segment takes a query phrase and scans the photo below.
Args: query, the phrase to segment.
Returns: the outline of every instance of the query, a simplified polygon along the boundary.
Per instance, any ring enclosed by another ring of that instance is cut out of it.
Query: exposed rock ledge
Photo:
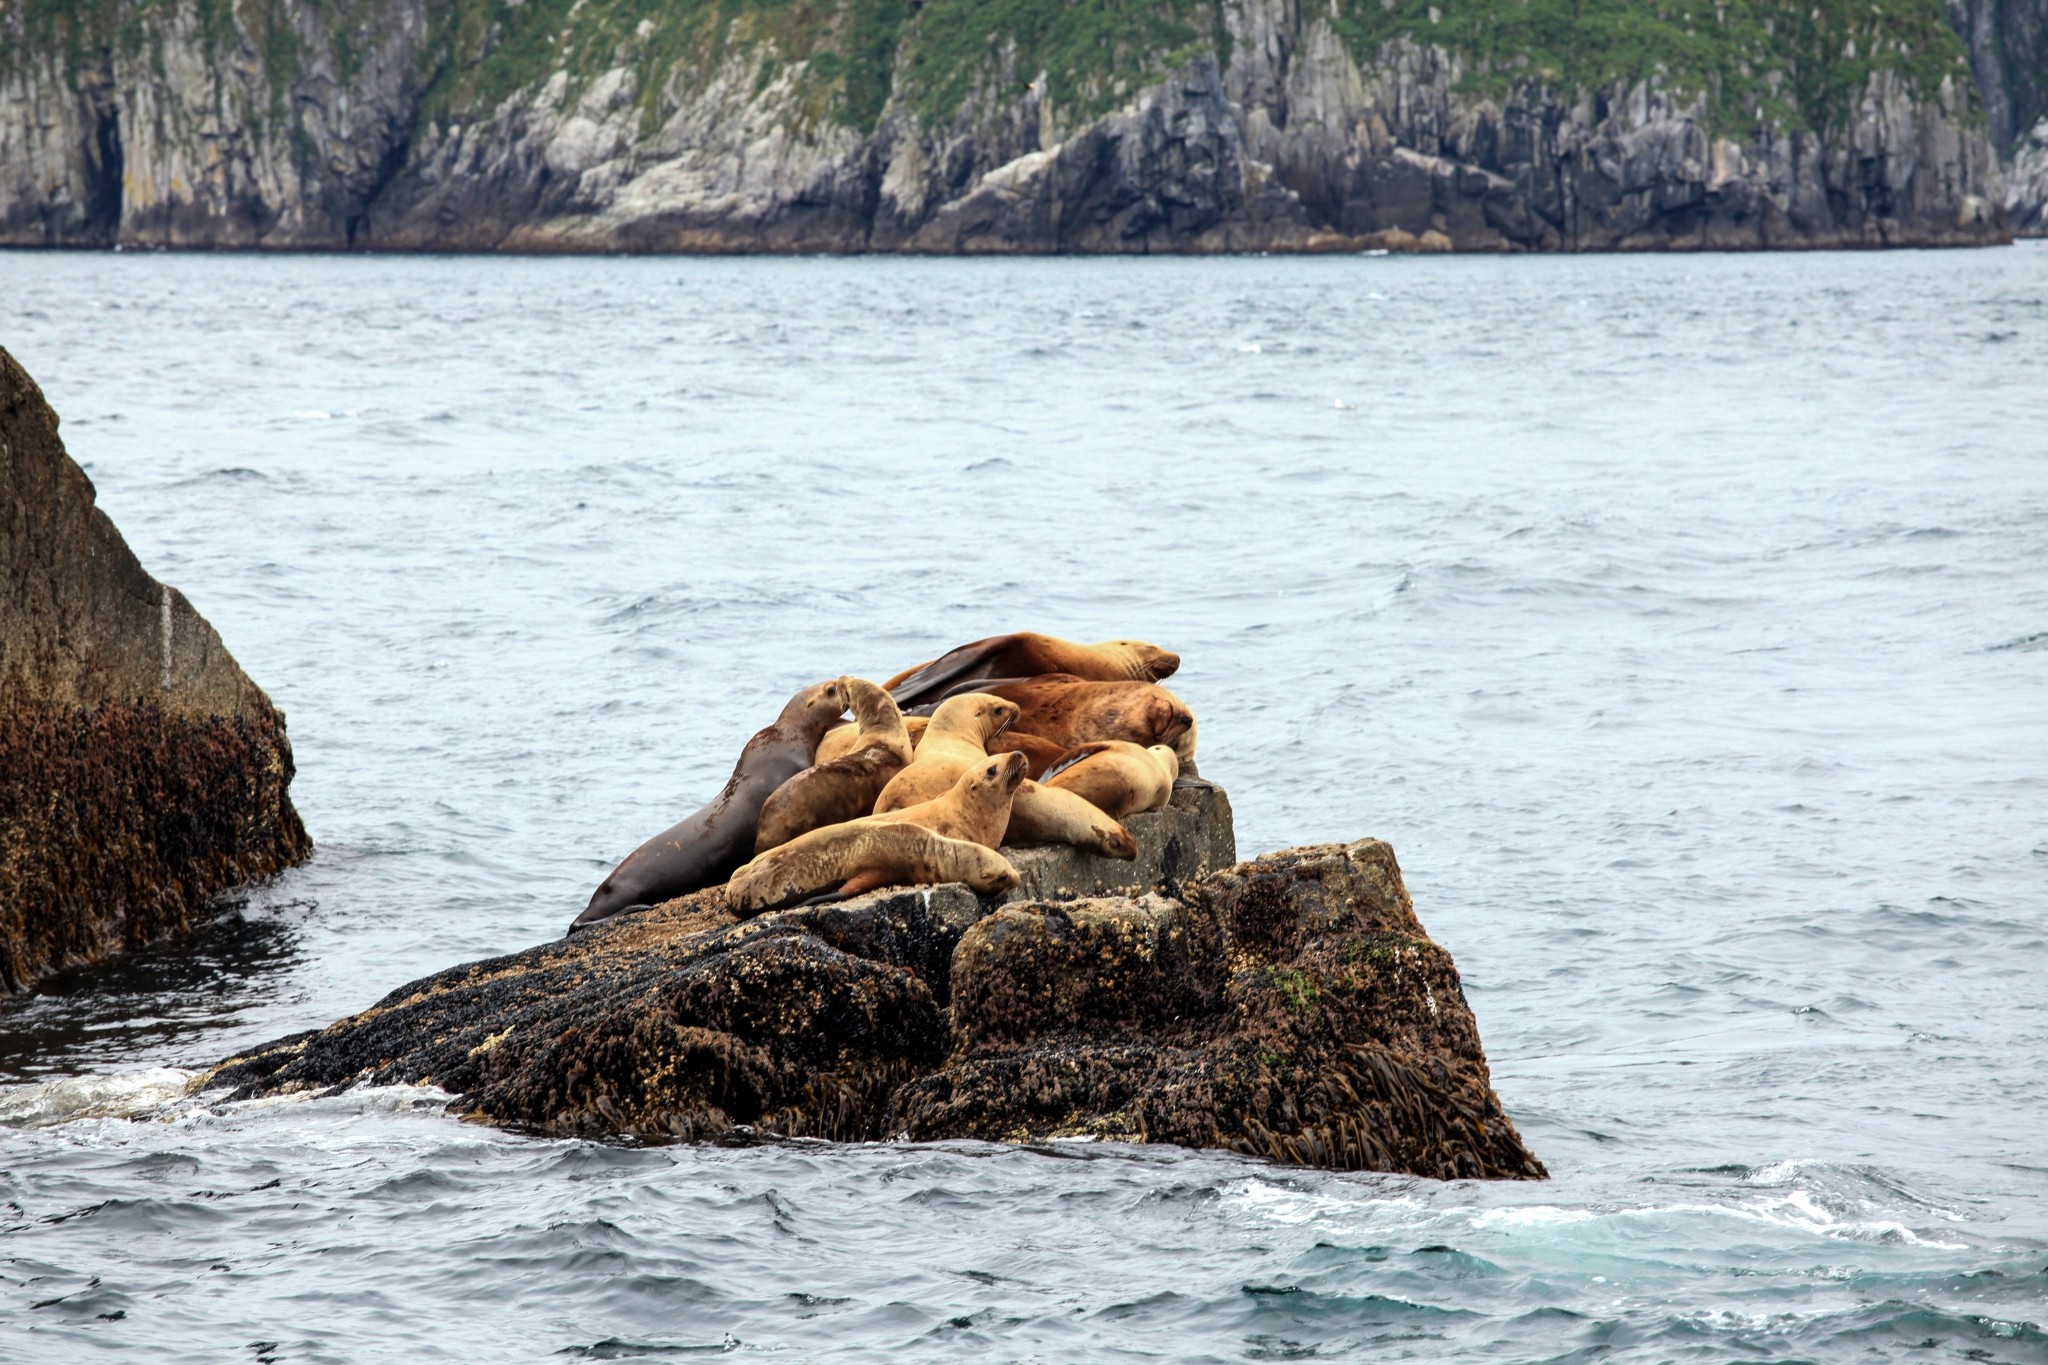
[[[180,593],[146,573],[107,516],[94,505],[94,486],[62,447],[56,415],[24,368],[0,348],[0,984],[21,991],[49,973],[185,929],[214,897],[236,884],[268,876],[307,857],[311,845],[287,794],[294,767],[281,713],[237,665],[212,628]]]
[[[239,1098],[356,1084],[431,1083],[455,1093],[458,1114],[550,1134],[689,1140],[767,1134],[848,1140],[977,1138],[1019,1141],[1076,1136],[1230,1149],[1293,1163],[1453,1177],[1544,1177],[1500,1107],[1454,963],[1417,922],[1391,848],[1378,840],[1288,850],[1236,865],[1228,800],[1221,790],[1177,792],[1171,808],[1128,821],[1142,848],[1137,863],[1115,863],[1065,850],[1007,850],[1025,879],[1019,889],[986,904],[960,886],[890,891],[738,921],[716,888],[608,922],[574,938],[445,971],[396,989],[366,1012],[229,1059],[201,1082]]]

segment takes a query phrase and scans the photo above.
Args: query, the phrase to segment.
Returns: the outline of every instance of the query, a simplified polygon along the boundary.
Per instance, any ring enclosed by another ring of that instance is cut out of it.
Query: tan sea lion
[[[1184,766],[1194,757],[1195,717],[1182,700],[1157,683],[1134,681],[1093,681],[1057,674],[988,686],[987,693],[1015,702],[1020,710],[1012,728],[1064,745],[1069,750],[1103,740],[1122,740],[1144,747],[1162,743],[1172,748]]]
[[[1119,822],[1131,815],[1161,808],[1168,803],[1181,770],[1177,755],[1166,745],[1146,747],[1115,740],[1085,744],[1062,758],[1042,779],[1043,785],[1080,796]]]
[[[1016,869],[998,852],[973,842],[949,838],[914,825],[853,823],[817,830],[762,856],[735,874],[726,892],[728,906],[743,916],[799,903],[819,891],[838,884],[841,896],[890,885],[935,885],[960,881],[981,896],[1015,887],[1020,879]],[[821,840],[821,846],[807,846],[809,840]],[[789,855],[800,850],[801,860]]]
[[[865,679],[842,677],[855,718],[855,735],[852,748],[842,756],[818,761],[776,790],[762,806],[752,850],[757,855],[815,829],[868,815],[885,784],[911,761],[912,745],[898,707],[886,691]]]
[[[930,800],[865,817],[868,822],[914,824],[940,834],[998,848],[1003,844],[1011,820],[1014,797],[1024,783],[1029,760],[1018,752],[995,753],[967,769],[948,791]]]
[[[1142,641],[1114,640],[1088,645],[1030,632],[1019,632],[978,640],[893,677],[884,685],[903,707],[945,699],[990,680],[1012,680],[1054,672],[1086,679],[1155,681],[1173,675],[1180,662],[1178,655]]]
[[[1017,714],[1017,704],[981,693],[964,693],[941,702],[916,746],[912,762],[888,782],[876,802],[875,813],[884,813],[930,799],[948,790],[964,771],[988,756],[988,744],[1010,726]]]
[[[1077,794],[1028,780],[1020,786],[1013,803],[1007,839],[1013,845],[1067,844],[1113,859],[1132,860],[1137,856],[1137,842],[1119,822]]]
[[[829,731],[821,740],[816,761],[820,764],[835,761],[853,752],[862,744],[858,724],[843,724]],[[902,718],[913,752],[929,721],[929,717],[904,715]]]
[[[681,822],[642,844],[616,867],[596,889],[584,911],[571,925],[571,932],[628,909],[645,906],[723,882],[751,854],[761,807],[777,788],[811,764],[821,736],[847,709],[847,688],[840,678],[800,690],[785,706],[774,724],[761,730],[748,741],[726,785],[716,797]]]
[[[1007,729],[987,743],[987,753],[1014,751],[1024,753],[1032,765],[1027,776],[1037,779],[1049,767],[1070,752],[1067,747],[1036,736]],[[821,764],[850,754],[859,743],[856,725],[843,725],[827,733],[821,742],[818,757]],[[914,752],[930,717],[911,715],[903,719]]]
[[[994,850],[1003,839],[1026,763],[1022,755],[1005,753],[969,768],[943,795],[902,809],[810,831],[754,859],[734,874],[727,892],[728,905],[743,914],[796,903],[819,891],[837,887],[839,896],[850,896],[883,886],[961,881],[982,894],[1016,885],[1016,871]]]

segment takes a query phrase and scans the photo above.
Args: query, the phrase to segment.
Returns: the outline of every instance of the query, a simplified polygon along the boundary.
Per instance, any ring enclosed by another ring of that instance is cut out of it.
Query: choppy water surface
[[[0,1355],[27,1360],[622,1359],[732,1350],[831,1360],[2048,1360],[2048,248],[1967,253],[1693,258],[918,262],[379,259],[0,255],[0,337],[42,381],[108,510],[152,572],[184,589],[289,714],[316,857],[194,942],[71,978],[0,1013]],[[1292,1171],[1216,1154],[1080,1145],[629,1149],[517,1137],[454,1122],[418,1090],[212,1108],[180,1098],[185,1074],[248,1042],[328,1021],[429,970],[556,935],[617,856],[716,789],[740,744],[799,685],[845,670],[879,676],[961,640],[1012,627],[1159,640],[1187,659],[1175,685],[1202,714],[1203,770],[1231,788],[1243,851],[1376,833],[1395,842],[1426,925],[1460,962],[1506,1106],[1556,1179],[1511,1187]]]

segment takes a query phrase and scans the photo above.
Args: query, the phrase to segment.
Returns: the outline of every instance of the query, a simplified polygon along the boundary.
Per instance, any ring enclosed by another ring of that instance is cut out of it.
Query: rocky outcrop
[[[0,718],[0,978],[10,990],[26,989],[48,973],[184,930],[220,892],[304,860],[311,846],[287,793],[294,767],[282,715],[236,664],[210,625],[177,590],[148,576],[94,499],[93,486],[59,441],[57,417],[15,358],[0,349]]]
[[[2016,236],[2048,236],[2048,0],[1946,0],[1951,21],[1967,47],[1971,68],[1981,91],[1986,129],[1992,143],[2004,157],[2005,205],[2009,225]]]
[[[2015,235],[2031,237],[2048,237],[2048,118],[2043,118],[2017,146],[2007,171],[2007,210]]]
[[[1067,31],[1100,18],[1092,8],[1025,3],[997,12],[960,0],[907,8],[827,8],[796,28],[784,9],[756,4],[656,9],[629,29],[611,6],[477,6],[469,0],[357,0],[334,11],[295,0],[122,0],[72,13],[18,8],[0,16],[0,243],[554,251],[1120,252],[1367,249],[1602,250],[1977,244],[2007,240],[2004,190],[1969,59],[1934,0],[1884,0],[1865,15],[1772,2],[1641,21],[1627,32],[1648,50],[1624,60],[1595,5],[1556,20],[1584,31],[1564,65],[1539,46],[1548,28],[1529,6],[1497,17],[1484,0],[1166,3],[1111,37]],[[2006,32],[2032,0],[1951,0],[1961,29]]]
[[[1299,849],[1233,865],[1228,801],[1215,790],[1178,792],[1170,810],[1130,818],[1142,855],[1127,865],[1062,850],[1007,850],[1025,879],[1019,889],[984,903],[959,886],[895,890],[738,921],[716,888],[600,924],[574,938],[440,973],[400,988],[363,1013],[230,1059],[200,1083],[234,1098],[370,1084],[431,1083],[455,1093],[455,1113],[544,1133],[682,1140],[778,1135],[847,1140],[973,1138],[1019,1141],[1086,1136],[1223,1148],[1300,1164],[1454,1177],[1542,1177],[1499,1105],[1454,963],[1417,922],[1390,848],[1377,841]]]

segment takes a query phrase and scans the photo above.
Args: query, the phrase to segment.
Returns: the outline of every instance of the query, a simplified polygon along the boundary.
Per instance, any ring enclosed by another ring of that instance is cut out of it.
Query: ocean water
[[[2048,245],[1976,252],[1636,258],[1019,261],[511,259],[0,254],[0,338],[42,382],[105,507],[153,573],[184,590],[289,715],[314,857],[197,936],[0,1003],[0,1359],[250,1361],[653,1359],[716,1353],[827,1361],[2048,1361]],[[436,1093],[405,1089],[227,1106],[184,1095],[190,1074],[244,1044],[326,1022],[425,972],[558,935],[614,860],[717,788],[741,743],[797,686],[847,670],[876,678],[968,638],[1012,628],[1157,640],[1186,659],[1174,685],[1201,715],[1202,771],[1231,790],[1241,852],[1377,834],[1397,847],[1424,923],[1458,959],[1505,1105],[1554,1179],[1503,1186],[1303,1171],[1215,1153],[1092,1144],[627,1148],[508,1135],[448,1118]]]

